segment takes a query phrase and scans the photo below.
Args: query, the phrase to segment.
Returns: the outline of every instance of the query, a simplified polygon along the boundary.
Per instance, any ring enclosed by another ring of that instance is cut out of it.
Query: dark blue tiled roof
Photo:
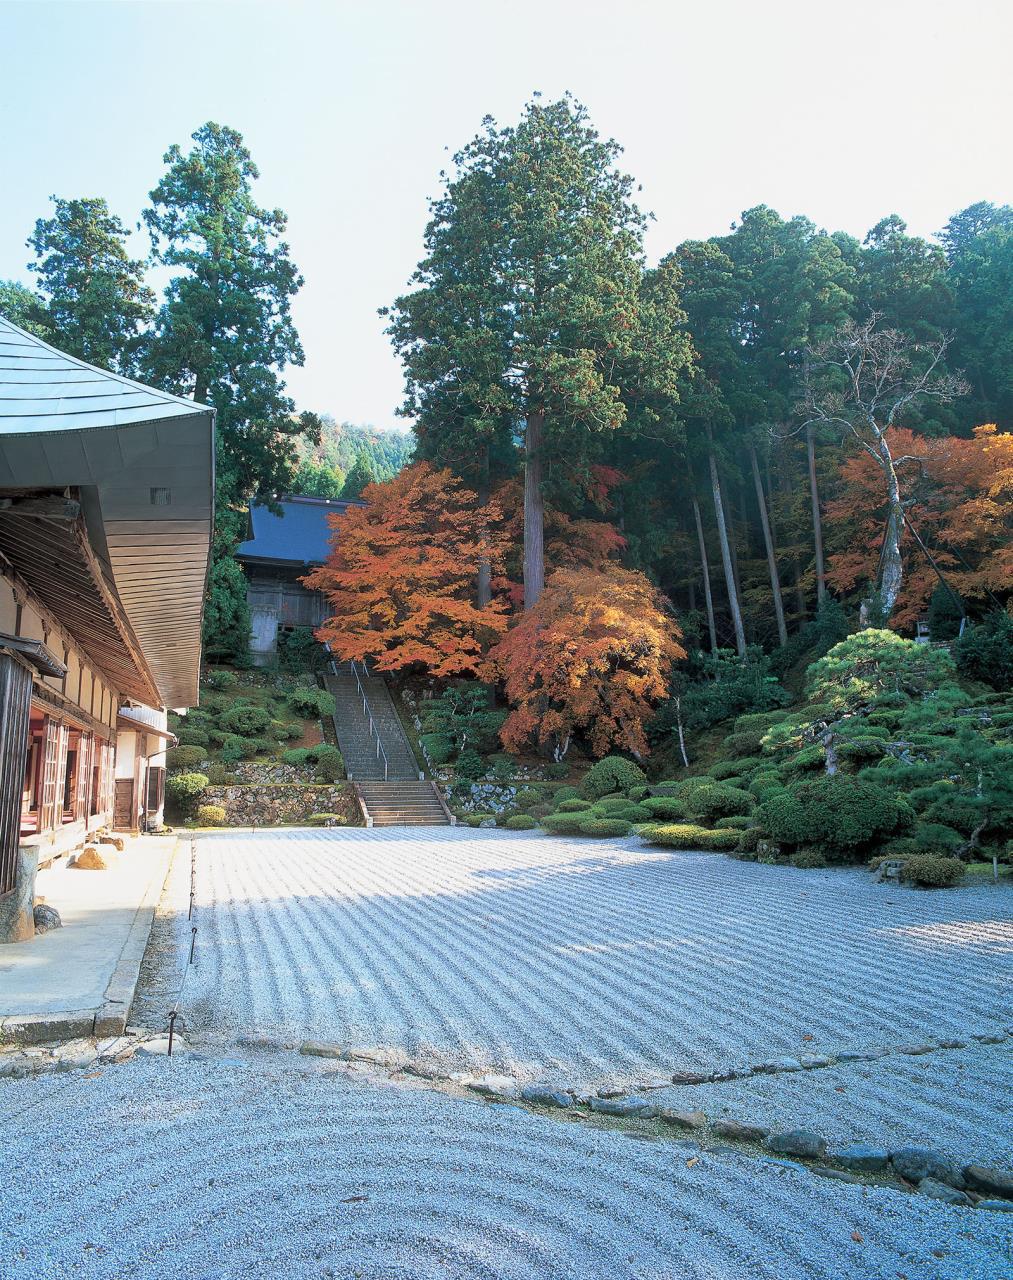
[[[294,497],[280,500],[278,504],[283,514],[277,516],[265,506],[253,505],[250,511],[251,538],[240,544],[235,553],[238,559],[277,562],[300,565],[322,564],[330,555],[332,533],[326,517],[332,512],[342,513],[349,507],[360,504],[343,500],[330,500],[308,497]]]

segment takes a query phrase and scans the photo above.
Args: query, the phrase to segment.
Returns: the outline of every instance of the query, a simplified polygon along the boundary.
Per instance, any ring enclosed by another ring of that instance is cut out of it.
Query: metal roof
[[[361,502],[349,500],[333,500],[301,496],[280,499],[277,504],[283,514],[277,515],[264,505],[253,505],[250,511],[251,538],[240,544],[235,553],[238,559],[250,562],[303,566],[322,564],[327,560],[333,547],[334,534],[328,521],[329,514],[342,514],[351,506],[361,506]]]
[[[0,317],[0,488],[79,489],[88,519],[88,532],[96,553],[106,564],[125,617],[136,638],[141,660],[164,705],[185,706],[196,703],[201,646],[201,625],[213,513],[213,409],[94,367],[62,352]]]

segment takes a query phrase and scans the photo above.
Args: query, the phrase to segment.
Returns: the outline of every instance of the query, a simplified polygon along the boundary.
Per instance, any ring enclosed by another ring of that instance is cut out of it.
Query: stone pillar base
[[[15,872],[15,885],[12,891],[0,898],[0,944],[22,942],[32,939],[34,935],[34,905],[35,883],[39,860],[38,846],[33,845],[23,845],[18,848]]]

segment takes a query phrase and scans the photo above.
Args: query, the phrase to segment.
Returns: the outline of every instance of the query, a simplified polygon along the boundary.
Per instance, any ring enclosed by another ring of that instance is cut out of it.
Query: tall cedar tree
[[[64,199],[53,196],[55,211],[50,219],[38,219],[28,243],[37,258],[28,268],[37,274],[39,287],[47,302],[47,321],[61,349],[99,367],[127,375],[135,373],[143,335],[155,312],[155,295],[143,282],[144,262],[129,257],[126,246],[127,227],[110,212],[105,198]]]
[[[209,122],[192,135],[195,145],[186,155],[176,144],[163,156],[168,170],[151,194],[144,216],[151,238],[153,262],[177,272],[168,283],[147,356],[147,375],[154,383],[217,408],[216,526],[204,632],[208,650],[220,656],[244,654],[250,628],[243,580],[230,556],[244,534],[240,510],[254,497],[271,498],[292,488],[299,438],[319,439],[319,420],[312,414],[295,415],[281,376],[287,364],[303,364],[303,354],[289,306],[302,281],[282,237],[287,219],[281,209],[265,210],[254,201],[251,186],[260,174],[238,131]]]
[[[517,623],[491,655],[503,678],[506,696],[512,709],[500,732],[506,748],[520,752],[534,742],[561,760],[577,733],[585,734],[593,754],[601,757],[613,748],[641,757],[649,751],[644,726],[668,691],[668,676],[673,663],[687,655],[678,642],[681,634],[654,588],[641,573],[613,566],[597,572],[584,569],[558,569],[551,574],[542,598]]]
[[[303,351],[291,317],[291,299],[303,283],[282,237],[288,220],[280,209],[263,209],[254,201],[251,186],[260,174],[238,131],[209,121],[192,135],[195,145],[186,155],[176,144],[163,156],[168,169],[150,196],[151,205],[143,215],[151,236],[153,262],[178,272],[167,285],[149,356],[149,374],[161,385],[216,408],[220,499],[240,505],[253,496],[284,492],[289,488],[295,461],[295,439],[314,425],[295,416],[281,376],[286,365],[302,365]]]
[[[17,281],[0,279],[0,315],[12,323],[52,344],[55,337],[48,321],[48,311],[42,299],[25,286]]]
[[[891,427],[885,434],[892,457],[912,459],[900,552],[904,567],[902,584],[890,622],[894,629],[910,628],[927,608],[934,590],[940,585],[986,611],[1013,592],[1013,434],[999,433],[992,424],[976,428],[972,439],[953,437],[924,438],[907,428]],[[881,465],[863,450],[848,457],[842,466],[840,490],[826,507],[836,549],[830,558],[828,579],[835,589],[845,594],[874,578],[881,553],[886,515]]]
[[[472,601],[476,565],[483,557],[499,568],[504,550],[498,511],[480,512],[475,494],[449,472],[420,462],[407,468],[389,482],[367,485],[362,495],[366,505],[329,517],[336,547],[327,563],[302,580],[310,589],[323,591],[333,612],[315,634],[340,660],[370,660],[380,672],[416,668],[438,677],[482,674],[487,645],[506,629],[505,606],[497,600],[480,609]]]
[[[456,172],[432,207],[425,238],[426,256],[412,279],[413,289],[394,303],[389,331],[406,367],[405,414],[474,436],[476,450],[519,425],[523,430],[524,477],[524,588],[527,608],[537,602],[544,585],[544,478],[547,458],[561,447],[573,448],[573,428],[600,433],[621,427],[627,415],[620,377],[635,365],[645,218],[631,198],[633,181],[616,168],[620,147],[597,136],[583,107],[568,97],[551,104],[529,102],[518,125],[500,128],[488,117],[483,131],[454,158]]]

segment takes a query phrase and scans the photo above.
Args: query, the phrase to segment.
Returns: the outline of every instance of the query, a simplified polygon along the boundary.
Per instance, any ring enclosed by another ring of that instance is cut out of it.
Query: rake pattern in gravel
[[[170,1274],[177,1280],[366,1277],[370,1280],[520,1280],[612,1280],[620,1276],[653,1280],[867,1280],[904,1274],[915,1280],[953,1280],[1002,1275],[1013,1244],[1013,1218],[998,1214],[967,1215],[918,1196],[832,1183],[733,1153],[694,1153],[691,1144],[637,1142],[617,1133],[531,1116],[517,1108],[470,1103],[398,1087],[372,1088],[288,1067],[160,1058],[69,1080],[59,1106],[33,1105],[46,1081],[0,1081],[0,1111],[5,1159],[17,1173],[7,1189],[0,1221],[0,1274],[15,1280],[78,1276],[99,1280],[138,1280]]]
[[[552,1071],[573,1081],[630,1077],[649,1070],[751,1064],[769,1056],[993,1032],[1010,1018],[1006,988],[1013,943],[1007,892],[974,888],[929,893],[876,884],[862,871],[801,872],[702,855],[653,850],[634,841],[600,842],[494,832],[395,829],[366,831],[222,833],[198,841],[198,959],[183,1006],[192,1034],[211,1040],[258,1034],[326,1039],[359,1046],[385,1044],[440,1056],[450,1067],[503,1067],[524,1078]],[[185,934],[183,882],[176,871],[178,958]]]

